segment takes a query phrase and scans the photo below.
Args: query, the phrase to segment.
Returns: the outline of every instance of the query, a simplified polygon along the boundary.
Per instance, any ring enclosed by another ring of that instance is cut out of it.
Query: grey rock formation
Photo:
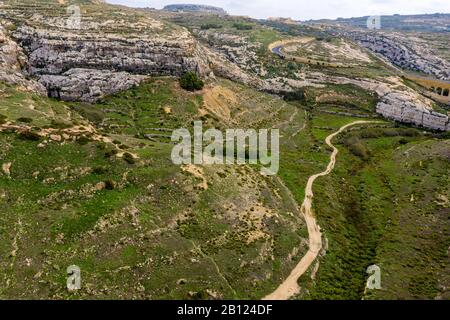
[[[247,37],[219,32],[212,30],[194,30],[194,34],[216,52],[225,59],[236,65],[247,72],[250,72],[254,74],[261,74],[262,64],[257,54],[257,52],[263,44],[257,44],[250,41]]]
[[[440,57],[430,48],[424,40],[417,37],[409,36],[402,34],[382,32],[354,31],[345,34],[370,50],[383,56],[395,65],[399,67],[432,75],[442,80],[450,80],[450,62]]]
[[[137,79],[130,75],[179,76],[190,70],[205,78],[211,71],[198,43],[188,30],[157,19],[152,14],[137,10],[119,8],[104,4],[104,12],[98,12],[98,7],[85,6],[81,21],[77,28],[67,25],[66,8],[55,5],[54,11],[45,6],[37,13],[33,14],[20,6],[8,6],[4,19],[15,26],[11,37],[24,52],[27,62],[17,69],[32,77],[41,79],[41,83],[47,86],[50,95],[72,100],[76,97],[89,101],[104,94],[113,93],[115,89],[127,88],[129,83],[133,83]],[[72,88],[73,92],[69,93],[69,84],[78,83],[83,79],[89,82]],[[101,88],[94,93],[90,85],[92,81],[99,82],[94,88]],[[81,73],[79,69],[101,70],[101,74],[86,70]],[[90,81],[86,76],[90,74],[100,78]],[[105,81],[106,70],[109,70],[110,81]],[[82,87],[86,92],[80,92]]]
[[[187,71],[193,71],[203,75],[208,68],[197,55],[196,41],[185,34],[176,39],[169,39],[154,37],[150,38],[124,37],[117,35],[112,35],[101,37],[92,35],[60,32],[54,32],[26,27],[21,27],[13,34],[29,56],[30,74],[35,75],[42,75],[46,74],[57,75],[74,68],[84,68],[107,69],[115,71],[122,71],[145,75],[173,75],[178,76]]]
[[[124,72],[114,72],[107,70],[79,69],[72,69],[60,75],[45,75],[41,77],[40,82],[47,88],[49,96],[67,101],[80,101],[93,102],[106,95],[112,94],[120,91],[125,90],[137,85],[147,77],[144,76],[134,75]]]
[[[110,35],[100,38],[85,33],[81,34],[65,32],[54,32],[23,26],[16,31],[14,35],[17,40],[29,57],[27,67],[29,74],[41,78],[40,82],[46,86],[50,96],[72,101],[73,100],[94,101],[106,94],[110,94],[126,89],[140,81],[141,77],[134,77],[130,74],[159,76],[164,75],[178,76],[188,71],[193,71],[204,77],[211,72],[201,53],[197,43],[187,32],[180,34],[177,39],[136,37],[129,38],[118,35]]]
[[[385,95],[377,105],[376,111],[386,118],[405,123],[409,123],[413,125],[436,130],[445,131],[450,131],[450,120],[448,116],[429,110],[416,108],[407,101],[398,98],[395,93]]]
[[[380,99],[376,107],[376,112],[382,115],[383,117],[401,122],[406,123],[425,128],[443,131],[450,131],[450,122],[449,117],[443,114],[433,111],[432,106],[432,101],[422,96],[417,92],[406,86],[401,84],[399,78],[393,77],[384,79],[384,81],[379,80],[359,79],[351,79],[343,77],[338,77],[328,76],[319,72],[311,73],[302,81],[289,81],[288,84],[293,87],[311,86],[310,83],[321,84],[331,83],[338,84],[351,84],[376,93]]]
[[[223,34],[210,30],[193,30],[202,43],[198,42],[187,29],[167,23],[150,13],[129,9],[126,14],[115,7],[104,5],[105,13],[95,13],[95,19],[86,14],[80,30],[68,29],[65,18],[52,14],[46,16],[44,11],[32,15],[19,7],[11,9],[6,16],[12,20],[17,28],[8,28],[15,31],[12,38],[4,29],[0,29],[0,80],[20,85],[42,93],[47,91],[50,96],[70,101],[77,100],[93,102],[104,96],[138,85],[148,75],[156,76],[167,75],[177,76],[191,70],[204,77],[219,76],[250,85],[257,89],[277,93],[307,86],[322,87],[330,83],[353,84],[376,93],[381,98],[376,111],[387,118],[437,130],[450,130],[448,116],[432,111],[432,102],[406,86],[396,77],[374,80],[339,77],[311,72],[297,75],[296,79],[278,77],[266,79],[264,66],[257,57],[257,52],[262,44],[251,43],[246,37],[232,34]],[[445,77],[448,69],[443,71],[433,59],[418,53],[424,50],[391,40],[382,39],[383,47],[387,41],[393,49],[393,60],[405,54],[425,71]],[[421,65],[418,61],[430,60],[430,64]],[[39,82],[27,79],[29,75],[38,78]],[[379,43],[377,39],[369,39],[368,43]],[[201,10],[210,10],[200,5]]]
[[[21,69],[28,64],[27,58],[20,47],[8,36],[6,31],[0,24],[0,81],[24,87],[26,90],[38,92],[42,94],[45,93],[45,88],[35,80],[27,79]]]

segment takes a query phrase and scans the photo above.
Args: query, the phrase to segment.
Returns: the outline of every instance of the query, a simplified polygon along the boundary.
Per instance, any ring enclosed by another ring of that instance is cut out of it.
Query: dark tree
[[[189,91],[201,90],[204,86],[204,83],[195,73],[191,72],[187,72],[181,77],[179,81],[182,88]]]

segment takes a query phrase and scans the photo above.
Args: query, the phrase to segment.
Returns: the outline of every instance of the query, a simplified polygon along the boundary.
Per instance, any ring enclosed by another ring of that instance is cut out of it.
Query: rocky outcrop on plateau
[[[432,101],[424,97],[417,92],[403,84],[399,78],[395,77],[374,80],[364,79],[351,79],[343,77],[336,77],[330,76],[317,72],[304,75],[303,81],[291,81],[287,83],[292,87],[297,88],[311,86],[324,85],[328,83],[339,84],[351,84],[376,93],[379,97],[379,101],[376,107],[376,112],[388,119],[411,124],[420,127],[442,131],[450,131],[450,118],[446,115],[433,111],[433,105]]]
[[[422,72],[436,77],[442,80],[450,80],[450,62],[436,54],[427,44],[425,40],[415,37],[403,34],[380,32],[355,31],[345,34],[366,48],[385,57],[393,64],[402,68],[414,71]]]
[[[248,72],[261,75],[263,67],[256,52],[262,47],[262,44],[252,43],[247,37],[210,30],[194,30],[194,33],[201,42],[205,42],[211,48],[227,60]]]
[[[29,72],[33,75],[42,75],[49,74],[54,75],[61,74],[71,69],[76,68],[108,69],[120,72],[124,71],[137,74],[150,75],[179,75],[187,71],[194,71],[200,74],[204,74],[207,68],[196,55],[196,42],[186,33],[178,35],[177,39],[172,39],[153,37],[125,37],[118,35],[109,35],[102,37],[92,34],[82,34],[53,31],[25,27],[21,27],[13,34],[29,57]]]
[[[376,112],[380,114],[385,118],[395,120],[400,122],[412,124],[419,127],[442,131],[450,131],[450,121],[449,116],[433,111],[433,106],[431,101],[410,88],[401,84],[398,78],[392,77],[383,82],[378,81],[356,80],[350,80],[350,82],[377,93],[380,99],[376,107]]]
[[[113,93],[135,83],[137,78],[131,75],[168,76],[179,76],[190,70],[206,78],[211,72],[197,41],[187,29],[157,19],[150,13],[138,10],[102,4],[100,12],[98,4],[81,4],[81,18],[78,25],[68,24],[67,5],[54,4],[50,7],[36,4],[36,13],[29,11],[25,5],[17,5],[8,3],[1,15],[13,26],[9,34],[24,54],[27,60],[18,70],[38,80],[47,88],[49,95],[71,100],[78,97],[86,101],[94,101],[103,95]],[[70,84],[78,83],[83,78],[88,83],[72,88],[73,92],[69,92]],[[96,78],[89,81],[88,75],[92,75]]]
[[[14,33],[14,37],[23,48],[29,58],[27,72],[31,75],[40,78],[40,82],[46,86],[52,96],[55,90],[60,91],[62,99],[80,97],[87,101],[93,101],[100,96],[112,93],[117,89],[127,88],[128,86],[116,85],[118,79],[122,82],[129,83],[124,78],[125,73],[140,75],[151,75],[156,76],[167,75],[178,76],[188,71],[193,71],[201,75],[206,75],[209,69],[205,62],[200,58],[196,41],[187,34],[179,34],[178,39],[153,38],[129,38],[118,35],[109,35],[102,37],[86,34],[69,33],[36,29],[29,27],[21,27]],[[80,87],[75,87],[77,92],[69,93],[69,84],[80,79],[87,79],[87,75],[99,75],[93,70],[109,70],[110,81],[100,81],[105,85],[95,86],[96,91],[87,85],[81,87],[89,90],[85,92],[80,92]],[[82,77],[79,69],[84,69]],[[93,69],[90,73],[85,69]],[[126,76],[128,80],[132,76]],[[112,84],[109,88],[108,83]]]
[[[71,69],[61,75],[45,75],[41,77],[40,82],[47,88],[49,96],[55,98],[67,101],[81,101],[94,102],[104,96],[128,89],[137,85],[146,78],[145,76],[133,75],[126,72],[114,72],[107,70],[81,69]]]
[[[377,104],[376,111],[384,117],[388,119],[394,120],[405,123],[409,123],[418,126],[431,129],[443,131],[450,131],[450,120],[448,116],[427,109],[423,110],[417,108],[408,101],[403,100],[401,95],[395,93],[391,93],[381,98],[381,101]]]
[[[157,18],[154,13],[103,4],[101,13],[97,7],[83,7],[83,19],[78,29],[74,29],[66,25],[67,19],[55,14],[45,15],[45,9],[35,14],[15,6],[3,16],[10,20],[2,23],[9,27],[0,29],[0,80],[19,85],[41,93],[47,92],[49,96],[70,101],[79,100],[93,102],[104,96],[138,85],[147,76],[179,76],[188,71],[195,72],[204,78],[218,76],[249,85],[259,90],[275,93],[290,91],[309,86],[323,87],[331,83],[352,84],[377,93],[380,98],[376,111],[387,118],[437,130],[450,130],[448,116],[434,112],[431,101],[404,85],[399,78],[370,80],[332,76],[317,72],[307,72],[296,74],[295,79],[278,75],[268,78],[265,66],[257,54],[262,44],[250,41],[246,36],[209,30],[194,29],[194,36],[186,29]],[[438,63],[431,58],[417,54],[431,70],[427,71],[446,77],[445,71],[441,72]],[[406,45],[393,41],[392,48],[401,47],[400,54],[394,54],[396,60],[402,53],[414,58],[413,53],[421,52],[418,47],[412,50]],[[58,9],[65,10],[65,5]]]

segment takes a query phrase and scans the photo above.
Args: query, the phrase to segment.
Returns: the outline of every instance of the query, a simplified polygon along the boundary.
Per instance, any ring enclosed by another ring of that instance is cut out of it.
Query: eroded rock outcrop
[[[416,108],[416,106],[409,101],[404,99],[404,96],[398,93],[393,92],[388,94],[381,98],[381,101],[377,104],[376,111],[385,117],[385,118],[395,120],[400,122],[414,124],[414,125],[426,128],[443,131],[450,131],[450,120],[448,116],[432,111],[434,110]]]
[[[24,88],[25,90],[38,92],[44,94],[46,89],[36,81],[26,78],[21,69],[28,64],[28,59],[21,49],[8,35],[4,27],[0,24],[0,80],[9,84],[17,85]]]
[[[143,11],[104,4],[101,11],[94,5],[86,3],[80,5],[81,18],[77,26],[68,24],[67,5],[52,4],[51,8],[44,6],[34,13],[28,10],[26,6],[12,4],[4,7],[5,13],[1,15],[15,24],[12,37],[29,59],[22,69],[29,75],[39,79],[42,84],[46,86],[51,96],[55,95],[55,90],[59,90],[58,97],[71,100],[77,97],[90,101],[107,94],[126,88],[138,78],[130,75],[179,76],[191,70],[204,77],[211,72],[197,41],[187,29],[160,20],[150,14]],[[87,82],[72,89],[69,93],[70,85],[80,84],[83,80]],[[90,80],[86,78],[89,74],[97,78]],[[102,70],[99,72],[89,71],[85,69]],[[104,77],[109,76],[109,81]]]
[[[450,131],[450,121],[449,117],[443,114],[433,111],[433,102],[412,89],[404,85],[398,77],[391,77],[383,79],[372,80],[366,79],[351,79],[343,77],[335,77],[316,72],[308,74],[302,81],[291,81],[287,83],[291,86],[296,87],[312,86],[310,83],[317,84],[324,84],[328,83],[341,84],[351,84],[376,93],[380,99],[376,107],[376,112],[380,114],[385,118],[425,128],[443,131]]]
[[[207,69],[200,58],[196,56],[196,41],[186,32],[178,35],[177,39],[172,39],[152,37],[143,37],[129,38],[114,34],[101,37],[97,35],[59,32],[45,30],[28,27],[21,27],[13,34],[29,56],[30,74],[37,75],[50,74],[54,75],[61,74],[73,68],[107,69],[119,72],[123,71],[143,75],[179,75],[187,71],[194,71],[203,75]]]
[[[442,80],[450,80],[450,62],[438,55],[433,49],[429,47],[426,41],[417,37],[391,32],[390,33],[384,32],[353,31],[345,34],[373,52],[380,54],[399,67],[432,75]]]
[[[133,75],[126,72],[114,72],[107,70],[79,69],[72,69],[60,75],[45,75],[41,77],[40,82],[47,88],[49,96],[67,101],[82,101],[93,102],[104,96],[128,89],[137,85],[146,78],[145,76]]]

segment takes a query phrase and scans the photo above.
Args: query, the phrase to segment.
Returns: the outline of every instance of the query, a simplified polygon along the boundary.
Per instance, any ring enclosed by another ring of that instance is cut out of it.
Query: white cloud
[[[159,9],[168,4],[181,3],[186,3],[207,4],[222,7],[231,14],[238,15],[246,15],[257,18],[266,18],[272,16],[277,16],[290,17],[302,20],[328,18],[365,16],[370,15],[397,14],[409,14],[432,13],[450,13],[450,0],[314,0],[203,0],[106,0],[110,3],[123,4],[128,6],[141,7],[151,7]]]

